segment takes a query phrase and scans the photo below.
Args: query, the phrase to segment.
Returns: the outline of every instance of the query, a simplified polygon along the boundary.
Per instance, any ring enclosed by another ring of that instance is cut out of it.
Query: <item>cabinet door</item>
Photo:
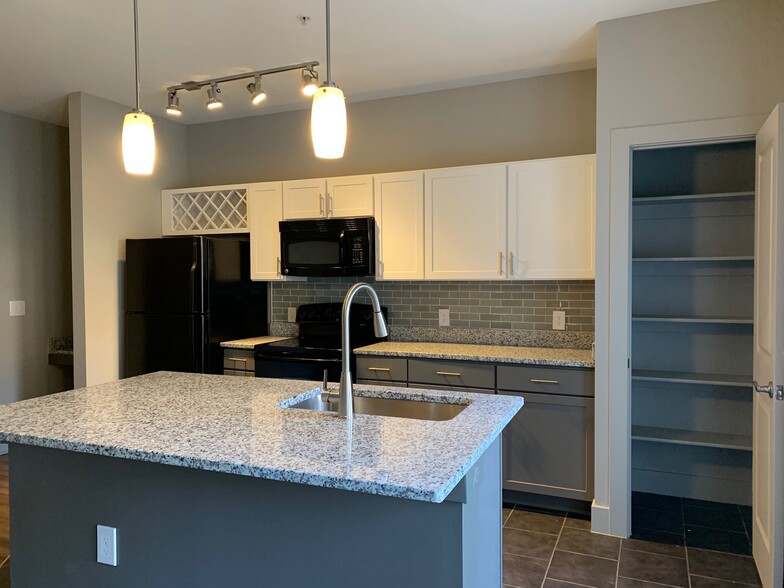
[[[279,222],[282,218],[283,211],[282,188],[281,182],[251,184],[248,188],[248,210],[251,246],[251,280],[276,280],[281,279],[280,268],[280,245]]]
[[[326,206],[326,217],[346,217],[373,216],[373,176],[350,176],[348,177],[332,178],[326,179],[326,191],[327,195]]]
[[[579,156],[514,163],[509,165],[509,256],[507,260],[510,277],[517,279],[594,279],[595,203],[595,155]]]
[[[500,393],[524,398],[525,404],[503,432],[503,489],[583,500],[593,500],[593,440],[594,400],[590,398],[524,392],[518,393],[499,391]]]
[[[283,182],[283,220],[318,218],[324,217],[326,209],[326,187],[324,179],[309,179]]]
[[[425,279],[473,280],[506,279],[506,267],[505,263],[507,214],[506,165],[489,165],[425,171]]]
[[[422,172],[381,174],[374,177],[374,206],[376,222],[377,254],[377,264],[376,279],[381,280],[424,280],[424,189]]]

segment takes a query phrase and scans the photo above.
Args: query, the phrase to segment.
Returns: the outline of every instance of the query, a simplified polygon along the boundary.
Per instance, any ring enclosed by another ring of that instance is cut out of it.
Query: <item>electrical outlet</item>
[[[25,304],[25,300],[19,301],[9,301],[9,316],[24,316],[26,313]]]
[[[566,315],[565,311],[560,310],[558,311],[553,311],[552,320],[552,330],[565,330]]]
[[[295,307],[288,307],[288,323],[292,323],[296,322],[296,318],[297,308]]]
[[[448,327],[450,324],[450,309],[446,308],[447,309],[439,309],[438,314],[438,321],[440,327]]]
[[[97,525],[97,562],[103,564],[113,566],[117,566],[117,529],[112,527]]]

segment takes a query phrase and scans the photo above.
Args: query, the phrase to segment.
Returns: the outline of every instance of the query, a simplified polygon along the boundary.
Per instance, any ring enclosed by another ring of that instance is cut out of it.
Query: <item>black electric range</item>
[[[341,370],[341,321],[342,303],[315,303],[298,306],[296,318],[299,328],[299,337],[264,345],[260,345],[255,348],[255,376],[262,377],[297,379],[322,381],[326,370],[328,381],[339,382]],[[372,306],[365,304],[352,304],[350,318],[350,342],[353,349],[386,340],[375,336],[372,319]],[[355,372],[355,357],[351,353],[351,371]],[[382,307],[383,315],[387,317],[387,309]]]

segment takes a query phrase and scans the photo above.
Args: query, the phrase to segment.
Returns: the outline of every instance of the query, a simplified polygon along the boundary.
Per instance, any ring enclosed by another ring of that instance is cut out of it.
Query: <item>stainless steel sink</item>
[[[370,397],[363,397],[354,395],[354,413],[436,421],[444,421],[452,419],[465,409],[467,405],[402,399],[393,399]],[[338,407],[337,397],[324,402],[320,394],[288,407],[293,408],[329,412],[338,412]]]

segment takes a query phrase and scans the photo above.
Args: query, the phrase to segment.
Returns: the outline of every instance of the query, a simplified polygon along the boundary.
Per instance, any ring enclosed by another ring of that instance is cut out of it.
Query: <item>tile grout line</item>
[[[685,555],[682,557],[661,553],[654,552],[650,551],[646,551],[642,549],[637,549],[633,547],[626,546],[626,549],[640,553],[644,553],[644,554],[657,556],[683,560],[687,558]],[[670,544],[656,543],[662,545],[668,545]],[[686,548],[684,546],[684,554]],[[678,547],[677,545],[673,547]]]
[[[643,582],[657,586],[665,587],[666,588],[681,588],[683,587],[672,586],[674,585],[663,584],[658,582],[654,582],[649,580],[640,580],[633,578],[632,578],[625,576],[619,576],[619,578],[621,578],[631,580],[638,582]]]
[[[614,588],[617,588],[620,575],[620,563],[622,554],[623,544],[623,538],[621,538],[619,542],[618,555],[616,565],[616,573],[615,577]]]
[[[565,527],[566,517],[564,517],[552,552],[541,584],[541,588],[544,588],[544,585],[548,577],[549,571],[552,564],[553,559],[564,528]]]
[[[719,578],[715,578],[710,576],[706,576],[701,574],[694,574],[695,578],[696,577],[717,581],[716,580],[724,582],[731,582],[734,586],[741,587],[757,587],[761,585],[757,584],[751,584],[726,580]]]
[[[581,556],[588,557],[605,560],[606,561],[619,561],[618,559],[590,554],[563,549],[557,549],[564,553],[568,553]],[[619,552],[619,558],[620,556],[620,550]],[[573,583],[575,582],[570,582]]]

